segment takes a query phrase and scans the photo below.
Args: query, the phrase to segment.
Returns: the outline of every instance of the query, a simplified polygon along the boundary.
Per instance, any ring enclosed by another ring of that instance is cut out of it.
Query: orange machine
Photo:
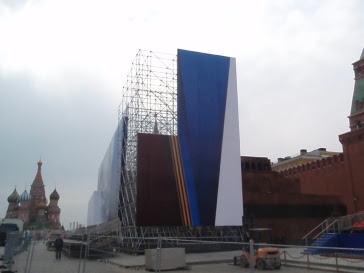
[[[247,243],[252,238],[255,244],[258,244],[258,247],[254,247],[253,252],[253,258],[254,266],[261,270],[271,268],[279,269],[281,267],[280,252],[279,248],[274,247],[266,246],[265,245],[269,239],[271,233],[271,229],[267,228],[256,228],[254,229],[249,229],[249,234],[247,233],[246,239]],[[250,262],[250,255],[251,255],[250,251],[249,246],[242,250],[242,255],[234,258],[234,263],[235,265],[239,259],[241,267],[248,267]],[[261,243],[262,239],[266,242]],[[249,237],[251,233],[252,237]]]

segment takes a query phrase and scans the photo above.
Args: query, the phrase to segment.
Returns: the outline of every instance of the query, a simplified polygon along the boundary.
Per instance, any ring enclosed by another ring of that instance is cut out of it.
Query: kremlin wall
[[[300,192],[306,194],[315,194],[329,196],[341,196],[346,191],[348,180],[344,159],[344,155],[342,153],[336,156],[325,158],[290,169],[280,172],[283,176],[291,178],[297,178],[300,182]],[[348,211],[348,213],[354,213],[358,211]]]
[[[323,147],[309,153],[305,150],[301,150],[301,154],[294,158],[288,157],[279,159],[277,163],[272,164],[268,158],[242,157],[241,162],[242,166],[244,211],[244,224],[248,227],[271,227],[273,231],[273,237],[283,240],[299,240],[325,219],[331,217],[337,217],[364,211],[364,173],[363,169],[364,163],[364,49],[358,62],[354,62],[355,84],[351,112],[349,117],[350,131],[339,136],[339,140],[343,147],[343,153],[328,152]],[[307,162],[300,165],[293,162]]]
[[[20,196],[15,188],[13,192],[7,199],[9,203],[5,218],[16,218],[21,219],[24,223],[24,228],[29,229],[57,229],[61,227],[60,222],[60,210],[58,203],[60,197],[55,188],[49,197],[50,201],[47,206],[47,202],[41,170],[42,166],[42,161],[38,160],[38,169],[34,180],[31,186],[30,193],[28,193],[26,189]]]
[[[363,170],[364,162],[364,70],[364,49],[359,61],[353,64],[355,76],[355,83],[351,111],[349,118],[349,123],[350,131],[339,136],[339,139],[343,147],[343,153],[338,155],[313,162],[280,172],[286,177],[299,179],[301,192],[305,194],[316,194],[326,196],[339,196],[347,208],[347,213],[351,214],[364,211],[364,189],[363,185],[364,179],[364,174]]]
[[[272,235],[275,239],[277,243],[285,243],[288,241],[298,241],[311,230],[325,219],[329,217],[335,217],[347,214],[347,206],[344,201],[342,194],[337,193],[328,194],[326,189],[330,187],[330,183],[326,186],[318,187],[315,183],[315,181],[320,181],[324,174],[335,173],[330,171],[334,169],[329,167],[322,173],[306,171],[307,174],[312,173],[317,180],[313,181],[312,184],[307,185],[303,179],[299,176],[288,175],[294,171],[292,170],[277,172],[271,170],[270,160],[268,158],[244,157],[241,158],[242,165],[243,187],[244,213],[244,224],[247,229],[252,228],[272,228]],[[264,162],[265,169],[251,166],[258,166],[260,162]]]

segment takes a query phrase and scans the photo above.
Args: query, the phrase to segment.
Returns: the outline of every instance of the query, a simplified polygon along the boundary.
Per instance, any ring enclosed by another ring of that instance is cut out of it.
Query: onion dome
[[[60,197],[57,191],[56,190],[55,188],[54,190],[51,194],[50,196],[50,200],[59,200]]]
[[[13,192],[8,198],[9,199],[7,199],[9,203],[18,203],[19,201],[19,195],[16,190],[16,187]]]
[[[31,200],[31,196],[25,189],[24,192],[20,195],[20,199],[18,199],[22,202],[26,202]]]

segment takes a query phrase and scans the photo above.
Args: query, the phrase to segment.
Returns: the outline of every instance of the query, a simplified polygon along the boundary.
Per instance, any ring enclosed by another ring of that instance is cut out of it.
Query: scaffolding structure
[[[121,184],[119,200],[119,216],[121,221],[122,233],[122,237],[135,238],[140,236],[135,224],[136,208],[136,186],[137,164],[137,137],[138,133],[158,133],[168,135],[177,135],[177,56],[173,55],[142,50],[139,50],[134,60],[123,89],[122,101],[119,107],[119,120],[122,124],[119,134],[120,146],[122,150],[120,153],[121,159]],[[133,239],[131,245],[135,244]]]
[[[122,100],[119,106],[118,118],[119,122],[119,131],[120,163],[120,180],[119,207],[120,229],[120,247],[135,252],[142,251],[151,244],[148,238],[159,236],[174,238],[205,239],[209,238],[225,240],[230,240],[242,237],[240,228],[232,227],[218,228],[212,227],[136,227],[136,190],[137,168],[137,139],[138,133],[149,133],[169,135],[177,135],[177,56],[149,51],[139,50],[134,60],[123,89]]]

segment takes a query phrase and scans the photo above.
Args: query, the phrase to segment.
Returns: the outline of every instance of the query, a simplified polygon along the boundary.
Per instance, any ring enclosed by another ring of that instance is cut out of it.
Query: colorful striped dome
[[[20,202],[26,202],[31,200],[31,195],[26,191],[28,190],[24,190],[24,191],[20,196]]]

